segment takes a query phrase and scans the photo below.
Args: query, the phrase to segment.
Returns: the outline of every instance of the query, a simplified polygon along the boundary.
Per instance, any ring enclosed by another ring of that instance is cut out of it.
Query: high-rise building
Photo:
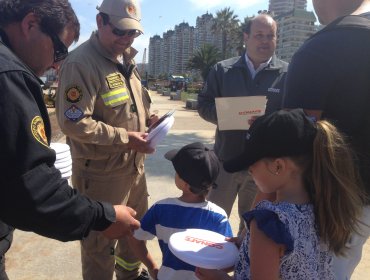
[[[278,16],[285,13],[290,12],[295,9],[302,10],[306,10],[307,4],[307,0],[270,0],[269,3],[269,11],[273,11],[275,16]]]
[[[170,30],[164,33],[163,34],[163,39],[157,35],[150,38],[149,47],[149,75],[156,77],[160,75],[182,74],[188,71],[187,65],[194,52],[194,31],[196,30],[187,23],[182,23],[175,26],[174,30]]]
[[[176,25],[174,29],[163,33],[163,39],[157,35],[150,38],[149,47],[149,69],[148,74],[155,77],[162,75],[168,76],[172,74],[176,75],[190,72],[187,66],[189,61],[193,55],[196,49],[200,48],[206,44],[211,44],[221,49],[222,40],[220,34],[214,34],[212,27],[214,23],[214,18],[212,14],[207,13],[197,18],[196,27],[189,26],[189,23],[183,23]]]
[[[172,30],[166,31],[168,32],[163,33],[163,42],[161,48],[163,53],[162,66],[162,70],[161,74],[167,75],[168,77],[169,73],[174,73],[175,69],[175,64],[176,58],[175,54],[176,44],[175,32]]]
[[[175,52],[176,62],[175,71],[169,74],[182,74],[190,70],[187,67],[188,62],[192,56],[194,51],[194,27],[190,27],[188,23],[182,23],[175,26],[175,31],[176,45]]]
[[[214,18],[212,14],[206,13],[199,17],[197,17],[196,21],[194,44],[194,49],[199,49],[206,44],[212,45],[216,46],[220,51],[222,47],[222,39],[220,34],[214,34],[212,28],[214,24]]]
[[[149,49],[149,74],[154,76],[158,76],[162,71],[161,66],[162,68],[162,56],[161,47],[163,39],[161,39],[159,35],[156,35],[150,38]]]
[[[293,55],[303,43],[303,42],[317,31],[317,27],[315,25],[316,18],[313,12],[309,12],[304,10],[295,9],[291,11],[281,14],[275,18],[278,25],[278,35],[277,42],[276,55],[281,59],[288,62],[290,61]]]

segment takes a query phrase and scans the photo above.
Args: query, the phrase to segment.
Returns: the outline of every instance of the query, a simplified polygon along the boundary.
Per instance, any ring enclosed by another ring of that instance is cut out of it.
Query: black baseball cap
[[[313,120],[306,116],[302,109],[296,109],[289,111],[281,110],[268,115],[261,116],[255,120],[248,130],[246,143],[242,154],[223,163],[224,169],[228,172],[236,172],[247,168],[262,158],[275,158],[289,156],[298,156],[312,153],[313,149],[313,142],[316,135],[316,126]]]
[[[168,152],[164,155],[166,159],[170,160],[173,165],[175,170],[181,179],[188,183],[192,188],[200,190],[205,190],[209,188],[215,181],[218,175],[219,171],[219,167],[218,160],[214,152],[199,142],[195,142],[187,145],[178,150],[172,150]]]

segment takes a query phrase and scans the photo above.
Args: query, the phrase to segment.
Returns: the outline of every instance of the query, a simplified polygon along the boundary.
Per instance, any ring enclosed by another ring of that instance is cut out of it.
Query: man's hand
[[[159,116],[155,113],[154,114],[153,113],[147,121],[147,125],[148,127],[150,126],[159,120]]]
[[[112,223],[109,227],[102,232],[104,236],[110,239],[118,239],[128,235],[132,235],[134,230],[140,228],[140,222],[134,218],[137,213],[131,208],[126,206],[120,205],[113,205],[116,213],[116,222]]]
[[[248,121],[248,125],[251,126],[255,120],[259,117],[261,116],[259,115],[253,115],[253,117],[252,115]]]
[[[149,146],[149,142],[144,138],[146,138],[148,134],[147,133],[137,132],[128,132],[129,140],[128,145],[127,143],[128,148],[129,148],[138,152],[148,154],[152,153],[156,150],[155,149]]]
[[[148,271],[152,279],[153,279],[157,280],[159,269],[158,267],[154,267],[156,268],[151,268],[149,269],[148,267]]]

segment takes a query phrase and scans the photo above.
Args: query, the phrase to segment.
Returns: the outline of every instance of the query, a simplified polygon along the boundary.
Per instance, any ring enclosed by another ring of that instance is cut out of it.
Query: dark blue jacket
[[[240,57],[236,57],[225,60],[218,63],[211,69],[202,92],[198,97],[198,111],[200,116],[204,119],[217,125],[217,117],[215,103],[215,98],[220,97],[259,96],[263,95],[267,97],[266,114],[281,109],[282,98],[284,87],[284,81],[287,70],[288,64],[278,59],[274,55],[268,66],[256,74],[253,80],[246,62],[244,54]],[[227,160],[240,154],[243,150],[246,134],[246,130],[236,130],[220,131],[217,127],[216,131],[215,144],[214,148],[216,153],[220,160]]]

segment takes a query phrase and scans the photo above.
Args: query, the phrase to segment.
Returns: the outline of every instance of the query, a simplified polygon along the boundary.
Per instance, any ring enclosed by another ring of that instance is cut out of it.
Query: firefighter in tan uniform
[[[67,142],[70,146],[73,160],[72,185],[91,198],[130,206],[137,211],[136,219],[141,219],[148,207],[146,182],[144,170],[145,154],[153,152],[146,139],[146,127],[159,118],[150,114],[149,109],[151,101],[148,93],[142,86],[133,58],[137,52],[131,46],[135,38],[142,33],[139,5],[133,0],[105,0],[98,9],[97,22],[98,30],[91,35],[90,39],[75,49],[64,62],[61,69],[56,105],[57,116],[61,128],[67,137]],[[106,239],[99,232],[92,232],[81,244],[82,266],[83,280],[111,280],[115,269],[117,279],[148,279],[146,272],[140,269],[140,262],[129,249],[125,239],[121,239],[117,242]]]

